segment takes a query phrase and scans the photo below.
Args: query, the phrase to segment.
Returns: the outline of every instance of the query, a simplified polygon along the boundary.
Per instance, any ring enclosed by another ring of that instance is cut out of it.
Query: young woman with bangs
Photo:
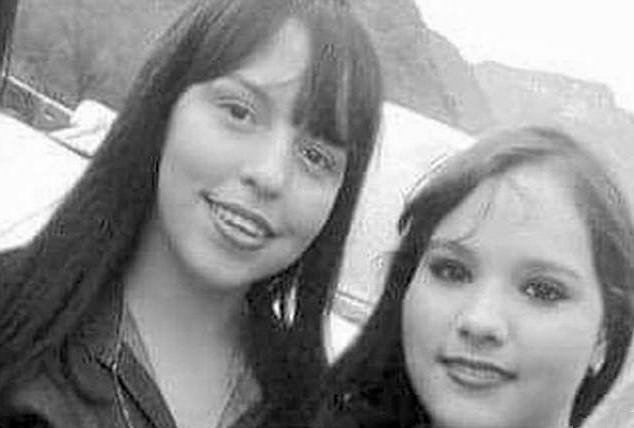
[[[41,232],[26,246],[2,255],[0,309],[0,395],[4,426],[211,427],[277,425],[280,420],[293,421],[301,399],[314,389],[326,364],[322,334],[323,317],[330,300],[343,244],[374,143],[380,115],[381,83],[378,61],[369,40],[342,0],[206,0],[194,2],[168,31],[140,73],[119,117],[86,171]]]

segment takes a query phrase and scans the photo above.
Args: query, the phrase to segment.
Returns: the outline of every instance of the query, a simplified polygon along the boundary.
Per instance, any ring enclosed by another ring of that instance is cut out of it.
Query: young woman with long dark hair
[[[27,246],[1,256],[0,333],[0,399],[6,422],[27,424],[46,421],[50,426],[187,427],[227,427],[236,421],[246,427],[260,423],[275,426],[277,420],[291,420],[301,399],[314,389],[325,366],[322,325],[352,214],[372,149],[380,116],[381,82],[378,61],[369,40],[342,0],[206,0],[194,2],[168,31],[140,73],[119,117],[86,171],[41,232]]]

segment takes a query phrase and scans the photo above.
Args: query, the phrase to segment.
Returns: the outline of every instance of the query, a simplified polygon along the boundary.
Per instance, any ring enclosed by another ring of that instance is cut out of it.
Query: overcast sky
[[[515,67],[562,73],[569,76],[607,84],[614,92],[618,105],[634,112],[634,2],[628,0],[415,0],[421,10],[423,18],[429,27],[439,32],[456,45],[466,59],[471,62],[494,60]]]

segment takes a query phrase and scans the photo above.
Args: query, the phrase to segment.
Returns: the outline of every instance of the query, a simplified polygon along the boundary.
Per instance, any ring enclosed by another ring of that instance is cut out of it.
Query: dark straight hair
[[[89,167],[44,228],[28,246],[1,256],[0,323],[0,390],[5,391],[21,379],[17,376],[36,367],[45,352],[60,350],[104,289],[116,286],[137,245],[139,233],[154,207],[158,169],[168,120],[174,102],[191,85],[225,75],[237,69],[289,19],[298,19],[310,33],[311,59],[295,109],[295,121],[311,133],[347,148],[348,156],[344,179],[330,216],[323,229],[299,260],[283,271],[252,286],[248,294],[249,312],[247,355],[262,390],[264,402],[290,402],[313,387],[326,363],[322,341],[322,317],[330,301],[343,245],[376,136],[380,115],[382,87],[378,60],[367,35],[342,0],[204,0],[193,2],[168,30],[138,76],[120,114]],[[273,311],[274,303],[293,289],[296,296],[293,323],[283,322],[290,317]]]
[[[324,427],[336,420],[338,396],[347,394],[367,401],[382,414],[391,416],[394,426],[407,427],[430,422],[409,381],[406,370],[402,340],[402,302],[437,225],[485,180],[498,177],[522,165],[539,164],[547,167],[571,184],[573,199],[589,233],[594,265],[601,287],[606,345],[605,363],[597,373],[587,373],[577,392],[570,419],[571,427],[578,427],[609,390],[623,367],[630,346],[634,321],[633,301],[634,285],[634,233],[628,205],[619,189],[597,159],[586,151],[571,137],[555,129],[535,127],[527,127],[495,132],[479,141],[472,147],[452,158],[421,187],[406,206],[399,222],[402,240],[391,262],[384,292],[358,341],[335,365],[316,400],[321,402],[315,427]]]
[[[5,79],[7,75],[10,62],[13,32],[17,10],[17,0],[2,0],[0,3],[0,97],[4,91],[6,81]]]

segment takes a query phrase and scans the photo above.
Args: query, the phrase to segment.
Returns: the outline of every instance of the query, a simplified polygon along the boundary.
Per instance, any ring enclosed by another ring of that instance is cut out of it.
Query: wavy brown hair
[[[589,232],[594,263],[601,287],[606,343],[605,363],[596,374],[587,373],[577,392],[570,420],[572,426],[577,428],[609,390],[620,372],[627,357],[634,325],[633,297],[634,289],[634,233],[629,208],[621,192],[597,159],[586,151],[571,137],[555,129],[535,127],[527,127],[496,132],[482,139],[470,148],[452,158],[422,186],[406,206],[399,222],[402,240],[392,259],[384,293],[358,341],[334,367],[317,401],[322,401],[315,426],[334,424],[340,411],[336,397],[347,394],[369,403],[379,414],[387,415],[395,426],[410,427],[429,420],[408,379],[402,343],[402,302],[432,235],[439,223],[485,180],[498,176],[523,165],[532,164],[552,165],[554,171],[573,184],[573,198]]]

